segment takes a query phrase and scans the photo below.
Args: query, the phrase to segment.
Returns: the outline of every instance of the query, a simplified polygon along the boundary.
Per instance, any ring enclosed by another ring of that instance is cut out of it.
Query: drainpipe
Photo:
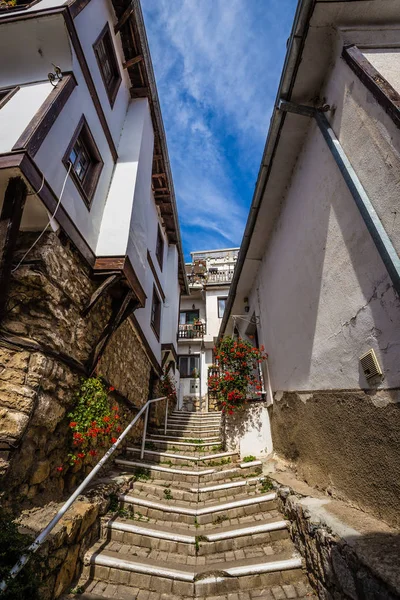
[[[312,107],[300,105],[281,100],[279,106],[280,110],[307,117],[314,118],[342,175],[347,186],[356,204],[381,258],[387,270],[396,291],[400,296],[400,259],[383,225],[378,216],[368,195],[351,164],[344,150],[325,115],[320,111]]]
[[[261,203],[271,170],[276,149],[279,142],[280,135],[285,119],[285,114],[280,111],[278,107],[279,103],[282,98],[290,100],[296,76],[301,60],[304,45],[308,30],[311,17],[317,0],[299,0],[290,37],[289,37],[287,51],[270,126],[254,194],[233,277],[228,297],[226,308],[219,332],[217,343],[221,340],[225,332],[233,306],[238,284],[249,247]]]

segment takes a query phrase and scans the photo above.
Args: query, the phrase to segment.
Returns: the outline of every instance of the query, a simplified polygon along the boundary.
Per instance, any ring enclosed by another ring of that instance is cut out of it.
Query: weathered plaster
[[[300,477],[312,485],[327,491],[331,494],[349,501],[359,508],[370,511],[378,517],[395,526],[400,525],[398,502],[400,495],[400,431],[399,390],[357,391],[343,391],[333,390],[306,394],[299,392],[285,392],[280,400],[275,399],[271,415],[272,432],[275,451],[293,462]],[[307,396],[307,401],[303,402],[303,396]]]

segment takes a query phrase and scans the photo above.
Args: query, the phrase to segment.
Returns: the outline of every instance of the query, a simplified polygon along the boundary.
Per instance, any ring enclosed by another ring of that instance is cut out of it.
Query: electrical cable
[[[30,247],[25,253],[17,265],[14,269],[12,269],[11,273],[14,273],[20,266],[27,256],[39,241],[47,230],[55,216],[59,208],[64,191],[68,177],[70,173],[72,167],[72,163],[70,161],[70,165],[62,186],[61,192],[55,209],[47,224],[40,234],[33,243]],[[44,183],[44,175],[42,184],[39,190],[33,195],[37,195],[43,187]]]

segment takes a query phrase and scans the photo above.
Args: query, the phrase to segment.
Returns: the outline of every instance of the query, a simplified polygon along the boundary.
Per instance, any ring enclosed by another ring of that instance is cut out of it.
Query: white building
[[[165,137],[153,71],[139,1],[85,0],[38,0],[0,11],[0,200],[2,226],[13,221],[13,231],[42,231],[57,208],[51,227],[61,228],[78,250],[95,275],[118,273],[131,291],[135,312],[132,318],[155,370],[159,375],[162,362],[176,357],[177,308],[181,291],[187,291],[187,286],[173,186]],[[5,302],[11,260],[2,274],[2,308]],[[29,194],[10,187],[10,180],[21,176]],[[12,256],[15,235],[6,239],[6,258]]]
[[[238,248],[192,252],[192,263],[186,264],[186,272],[189,283],[190,294],[182,296],[179,317],[178,344],[180,382],[179,401],[179,407],[188,410],[207,410],[209,406],[207,389],[208,369],[213,363],[213,350],[225,310],[225,306],[238,254]]]
[[[399,343],[400,337],[400,232],[398,182],[400,167],[400,3],[395,0],[347,2],[300,0],[293,28],[253,200],[220,334],[231,334],[235,323],[231,316],[243,314],[246,305],[257,323],[259,341],[269,354],[270,392],[267,396],[274,449],[295,464],[297,472],[310,483],[398,524],[398,482],[400,478],[400,413],[399,409],[400,377]],[[247,336],[246,321],[237,321],[241,335]]]

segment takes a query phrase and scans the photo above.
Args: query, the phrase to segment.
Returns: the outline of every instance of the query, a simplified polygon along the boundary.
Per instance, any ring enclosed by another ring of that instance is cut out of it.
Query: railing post
[[[146,440],[147,428],[148,420],[149,406],[147,406],[147,408],[145,412],[142,441],[140,459],[143,460],[144,456],[145,446]]]
[[[168,410],[169,400],[167,396],[166,403],[165,417],[164,428],[164,434],[165,436],[167,432],[168,416]]]

